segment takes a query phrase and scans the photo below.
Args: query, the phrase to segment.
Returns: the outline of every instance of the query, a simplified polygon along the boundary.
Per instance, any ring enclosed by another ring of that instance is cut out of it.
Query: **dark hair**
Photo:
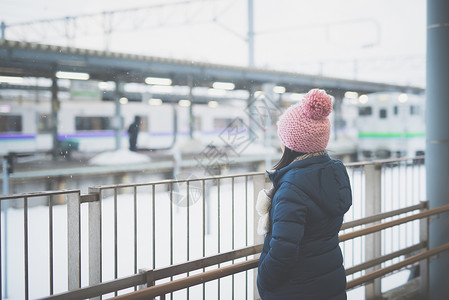
[[[295,151],[288,148],[289,147],[284,146],[285,149],[281,158],[273,167],[274,170],[278,170],[283,168],[289,165],[293,160],[299,156],[306,154],[307,153],[297,152]]]

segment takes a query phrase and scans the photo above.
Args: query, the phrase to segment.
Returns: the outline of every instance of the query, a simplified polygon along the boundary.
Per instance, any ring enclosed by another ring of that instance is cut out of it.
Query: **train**
[[[392,92],[384,92],[362,95],[357,98],[346,99],[343,106],[343,117],[348,124],[347,129],[353,131],[357,140],[357,158],[359,161],[366,160],[421,156],[425,154],[425,95],[420,95]]]
[[[192,139],[189,128],[193,127],[193,139],[199,142],[200,147],[214,146],[225,146],[222,133],[236,120],[247,125],[252,122],[246,101],[236,100],[213,105],[203,104],[196,104],[191,107],[179,105],[178,103],[158,103],[152,106],[147,102],[128,102],[120,107],[121,123],[116,118],[116,107],[114,101],[91,101],[66,99],[61,101],[58,117],[58,141],[77,144],[77,151],[93,153],[114,150],[116,146],[116,125],[122,123],[120,144],[123,149],[128,147],[127,127],[133,122],[135,116],[141,116],[141,123],[137,148],[143,149],[172,151],[183,148],[186,142]],[[349,141],[355,145],[354,150],[358,161],[425,155],[425,95],[419,95],[390,92],[368,94],[355,98],[345,98],[342,105],[342,117],[346,125],[338,129],[342,132],[331,132],[330,145],[339,139]],[[51,101],[20,101],[3,99],[0,103],[0,157],[12,152],[47,152],[52,150],[53,145],[51,109]],[[245,128],[245,140],[252,142],[252,150],[266,151],[265,130],[260,130],[255,133],[257,140],[250,140],[251,131]],[[279,146],[276,137],[276,124],[273,119],[270,142],[274,149]],[[193,120],[189,117],[192,108]],[[331,121],[336,116],[332,112]],[[293,103],[284,103],[285,107]],[[196,152],[203,150],[197,147]]]
[[[76,151],[90,153],[114,150],[116,146],[116,133],[115,128],[121,123],[117,120],[115,103],[111,101],[69,101],[61,101],[57,119],[58,137],[59,142],[69,142],[76,145]],[[122,128],[120,142],[123,149],[128,148],[128,137],[127,128],[133,121],[135,116],[141,116],[141,122],[137,145],[138,149],[159,150],[169,150],[178,147],[191,138],[190,131],[190,107],[166,103],[157,103],[160,105],[151,105],[141,102],[129,102],[120,106],[120,110]],[[47,101],[15,101],[1,100],[0,105],[0,155],[5,155],[12,152],[47,152],[52,150],[53,144],[51,109],[51,103]],[[249,118],[244,108],[244,103],[240,104],[218,105],[193,105],[193,120],[194,138],[204,145],[214,143],[218,145],[225,143],[220,139],[216,138],[228,125],[234,119],[242,120],[248,124]]]

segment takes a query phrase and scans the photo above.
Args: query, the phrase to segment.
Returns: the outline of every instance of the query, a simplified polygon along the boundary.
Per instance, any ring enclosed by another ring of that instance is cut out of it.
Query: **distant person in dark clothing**
[[[141,119],[139,116],[135,116],[134,122],[130,124],[129,129],[128,127],[129,141],[129,149],[132,151],[137,151],[137,139],[139,131],[140,123],[141,123]]]

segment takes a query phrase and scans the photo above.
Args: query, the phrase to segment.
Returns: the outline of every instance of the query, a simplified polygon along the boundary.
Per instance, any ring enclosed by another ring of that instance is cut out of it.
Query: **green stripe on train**
[[[404,133],[406,134],[400,133],[376,133],[364,132],[360,132],[358,135],[359,138],[408,138],[421,137],[425,137],[425,133]]]

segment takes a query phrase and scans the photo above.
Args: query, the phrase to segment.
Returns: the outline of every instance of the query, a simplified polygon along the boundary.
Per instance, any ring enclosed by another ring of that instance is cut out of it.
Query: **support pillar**
[[[342,111],[342,107],[344,94],[340,93],[333,93],[334,99],[333,108],[334,114],[333,127],[332,125],[334,137],[333,138],[335,141],[338,140],[339,133],[343,127],[344,119],[343,121]]]
[[[194,101],[193,96],[193,81],[191,77],[188,78],[189,92],[189,96],[188,100],[190,101],[189,112],[189,133],[190,139],[193,139],[194,137],[194,124],[193,105]]]
[[[69,291],[75,290],[81,288],[81,212],[80,193],[72,193],[67,195],[67,233],[68,263],[68,287]]]
[[[254,67],[254,5],[253,0],[248,0],[248,35],[247,39],[248,47],[248,66],[250,67]]]
[[[58,117],[60,106],[59,100],[58,97],[58,85],[56,76],[54,75],[52,78],[52,86],[51,91],[52,95],[51,99],[51,103],[52,137],[52,141],[53,149],[52,151],[53,159],[57,158],[59,154],[59,150],[58,127]]]
[[[256,138],[255,133],[256,129],[256,125],[254,121],[251,116],[255,115],[254,114],[254,107],[252,104],[255,99],[255,93],[258,89],[254,86],[250,86],[249,91],[248,89],[249,95],[247,102],[246,110],[249,118],[248,117],[249,134],[250,141]]]
[[[6,26],[5,22],[2,21],[0,25],[1,35],[1,39],[6,39],[6,33],[5,35],[6,30]]]
[[[266,97],[264,105],[264,111],[262,111],[261,120],[263,120],[264,124],[260,124],[265,127],[264,134],[264,145],[267,150],[265,157],[265,169],[271,169],[273,164],[272,165],[271,153],[268,149],[272,148],[272,118],[276,116],[272,113],[276,110],[275,109],[274,105],[277,100],[278,95],[274,93],[273,89],[275,85],[271,83],[267,83],[262,85],[262,89]]]
[[[379,214],[382,212],[381,205],[381,197],[382,193],[381,184],[382,174],[381,165],[374,164],[376,165],[367,165],[365,168],[365,212],[366,216],[371,216]],[[379,232],[365,236],[365,260],[368,261],[382,256],[382,248],[381,233]],[[373,279],[373,283],[367,284],[365,286],[365,299],[380,299],[381,295],[381,278]],[[380,264],[371,268],[367,269],[367,273],[380,269]],[[375,224],[380,222],[376,222]]]
[[[3,254],[0,248],[0,254],[2,254],[4,261],[3,265],[4,271],[3,276],[0,271],[0,281],[3,277],[4,282],[4,287],[3,292],[5,298],[8,298],[8,270],[9,272],[8,261],[8,210],[9,200],[0,201],[0,210],[3,209],[3,215],[4,213],[3,220],[4,224],[3,233],[3,241],[0,240],[4,245]],[[3,157],[2,167],[3,181],[2,191],[3,195],[9,195],[9,175],[12,171],[12,161],[13,157],[11,155]]]
[[[101,226],[102,222],[101,217],[101,193],[98,189],[93,187],[89,187],[88,194],[96,194],[98,201],[88,202],[88,209],[89,251],[89,285],[91,286],[100,283],[102,280],[102,230]],[[96,297],[90,299],[98,300],[103,297]]]
[[[120,150],[121,148],[121,139],[123,124],[123,122],[121,114],[121,106],[120,99],[122,95],[122,84],[118,79],[115,83],[116,87],[115,88],[115,120],[114,124],[115,136],[115,150]]]
[[[449,24],[449,2],[442,0],[427,0],[427,47],[426,112],[426,166],[427,198],[430,202],[430,209],[449,203],[449,186],[447,182],[449,178],[449,87],[447,83],[449,76]],[[430,261],[430,299],[443,299],[449,295],[449,252],[445,251]],[[430,223],[429,243],[431,249],[448,242],[449,238],[447,231],[449,227],[449,213],[443,213]]]

